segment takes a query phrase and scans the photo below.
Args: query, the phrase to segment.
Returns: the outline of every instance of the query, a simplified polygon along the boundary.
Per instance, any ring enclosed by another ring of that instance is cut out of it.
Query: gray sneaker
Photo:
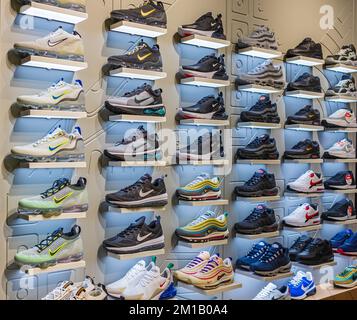
[[[277,50],[278,48],[277,39],[276,41],[275,33],[271,31],[268,27],[264,26],[258,26],[249,36],[245,36],[239,39],[238,38],[238,42],[236,46],[236,51],[240,51],[238,50],[250,47],[257,47],[266,49]]]

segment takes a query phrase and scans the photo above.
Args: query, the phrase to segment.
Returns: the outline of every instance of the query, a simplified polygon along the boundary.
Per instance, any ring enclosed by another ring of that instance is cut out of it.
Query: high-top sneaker
[[[290,58],[294,57],[301,56],[309,57],[319,59],[323,59],[322,47],[320,43],[316,43],[310,38],[305,38],[298,46],[293,49],[288,50],[285,56],[285,58]]]
[[[326,65],[340,64],[344,64],[348,65],[357,66],[357,57],[355,45],[351,44],[350,45],[346,45],[342,47],[340,51],[337,54],[333,55],[327,56],[326,61]]]
[[[269,96],[264,95],[259,98],[257,103],[247,111],[243,111],[240,116],[240,122],[254,122],[275,123],[280,123],[280,118],[277,111],[277,105],[270,100]]]
[[[266,134],[258,137],[251,142],[244,148],[239,148],[236,155],[236,159],[271,159],[275,160],[279,158],[279,152],[278,152],[275,139]]]
[[[243,36],[242,38],[238,39],[238,42],[236,46],[236,52],[237,52],[241,49],[243,49],[249,47],[257,47],[266,49],[277,50],[278,48],[277,39],[276,41],[275,33],[270,30],[269,27],[265,26],[259,26],[255,28],[255,30],[248,36]]]
[[[319,110],[315,109],[310,105],[308,105],[303,108],[293,115],[288,117],[287,120],[287,125],[296,124],[301,124],[314,125],[319,126],[320,124],[321,119],[321,115]]]
[[[357,91],[356,87],[355,80],[351,75],[344,75],[341,79],[335,86],[328,89],[326,93],[327,98],[328,97],[339,96],[339,95],[357,97]]]

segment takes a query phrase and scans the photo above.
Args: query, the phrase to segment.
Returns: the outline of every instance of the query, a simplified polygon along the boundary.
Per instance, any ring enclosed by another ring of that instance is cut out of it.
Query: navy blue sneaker
[[[251,270],[251,266],[254,262],[255,263],[261,259],[269,249],[271,245],[263,241],[261,241],[253,246],[246,256],[243,257],[238,259],[236,263],[236,267],[242,269]]]
[[[340,247],[353,235],[353,231],[350,229],[346,229],[342,231],[341,231],[334,236],[330,241],[332,245],[333,251],[336,252],[339,247]]]
[[[290,272],[292,264],[289,257],[289,249],[285,248],[279,243],[273,243],[263,257],[257,262],[251,265],[251,270],[259,275],[266,276],[274,276],[280,273],[285,273]]]
[[[337,252],[340,254],[347,256],[357,256],[357,233],[355,233],[347,240],[345,242],[342,246],[337,249]]]

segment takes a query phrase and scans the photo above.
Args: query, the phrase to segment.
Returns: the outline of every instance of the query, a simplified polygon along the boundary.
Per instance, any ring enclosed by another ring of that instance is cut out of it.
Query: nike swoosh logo
[[[51,151],[55,151],[56,150],[62,146],[66,145],[68,143],[66,142],[63,143],[57,146],[53,147],[49,146],[49,150]]]
[[[143,17],[147,17],[148,16],[156,11],[156,9],[153,9],[147,12],[143,12],[145,11],[141,10],[141,14]]]
[[[141,242],[145,240],[153,234],[151,233],[150,233],[147,235],[142,237],[140,234],[138,234],[137,239],[140,243]]]
[[[146,59],[152,55],[152,53],[149,53],[143,56],[140,56],[138,53],[137,57],[139,61],[142,61]]]
[[[155,191],[153,190],[151,190],[147,192],[142,192],[144,191],[140,190],[139,195],[141,198],[144,198],[149,195],[153,192]]]
[[[310,186],[313,187],[321,184],[321,180],[316,182],[310,181]]]
[[[48,40],[48,46],[50,47],[54,47],[58,45],[67,40],[67,38],[53,42],[50,40]]]
[[[56,249],[57,250],[52,251],[50,248],[49,253],[50,256],[54,256],[63,249],[66,245],[66,243],[63,243],[63,244]]]
[[[58,199],[59,198],[54,197],[53,199],[56,204],[58,204],[62,202],[68,198],[73,195],[73,192],[71,192],[62,197]]]
[[[306,221],[308,221],[318,216],[319,216],[319,212],[316,213],[312,215],[306,214],[306,215],[305,218],[306,216]]]
[[[64,93],[58,96],[53,96],[51,97],[55,100],[58,100],[59,99],[65,95],[71,93],[69,91],[65,91]]]
[[[152,98],[150,97],[144,99],[142,100],[137,100],[139,99],[135,98],[135,103],[140,104]]]

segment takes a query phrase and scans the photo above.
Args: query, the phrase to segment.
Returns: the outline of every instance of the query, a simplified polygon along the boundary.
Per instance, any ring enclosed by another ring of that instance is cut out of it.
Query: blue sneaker
[[[305,273],[301,271],[299,271],[295,276],[289,283],[288,285],[290,292],[291,299],[296,300],[302,300],[308,297],[316,294],[316,287],[311,273],[309,272]]]
[[[159,300],[169,300],[174,298],[177,294],[177,290],[173,283],[171,283],[169,287],[160,295]]]
[[[346,229],[342,231],[341,231],[334,236],[330,241],[332,245],[334,251],[336,252],[338,248],[342,246],[346,241],[347,240],[353,235],[353,231],[350,229]]]
[[[357,233],[355,233],[347,240],[346,240],[344,244],[337,249],[337,252],[340,254],[348,256],[357,256]]]
[[[251,265],[251,270],[259,275],[266,276],[274,276],[280,273],[286,273],[290,271],[292,264],[289,257],[289,249],[285,248],[279,243],[273,243],[263,257],[257,262]]]
[[[251,265],[256,262],[260,260],[270,248],[270,244],[266,243],[265,241],[261,241],[253,246],[246,256],[243,257],[238,259],[236,263],[236,267],[239,268],[249,270],[251,269]]]

